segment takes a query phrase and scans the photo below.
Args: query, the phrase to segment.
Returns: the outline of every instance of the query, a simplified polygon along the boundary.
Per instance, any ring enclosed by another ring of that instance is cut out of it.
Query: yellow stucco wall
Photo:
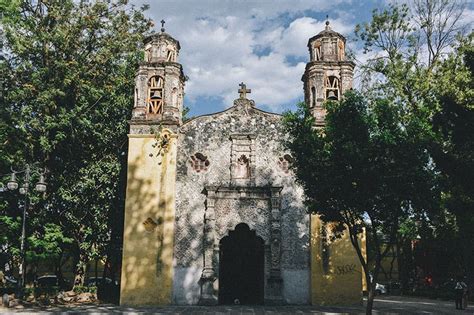
[[[311,215],[311,301],[313,305],[339,305],[362,304],[362,268],[358,257],[349,239],[348,232],[344,233],[343,237],[329,242],[326,248],[329,250],[327,269],[324,269],[322,253],[323,248],[321,231],[323,224],[318,215]],[[365,252],[365,242],[361,241]]]
[[[125,212],[123,254],[121,280],[121,290],[120,305],[163,305],[171,303],[172,295],[173,271],[173,254],[176,164],[176,136],[166,130],[161,133],[168,133],[170,140],[167,150],[163,150],[163,155],[157,155],[159,147],[152,147],[156,142],[155,135],[129,135],[128,172]],[[144,223],[148,220],[148,224]]]

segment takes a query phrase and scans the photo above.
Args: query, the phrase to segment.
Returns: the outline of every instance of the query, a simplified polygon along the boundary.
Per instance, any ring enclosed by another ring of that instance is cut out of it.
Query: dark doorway
[[[240,304],[263,304],[264,298],[264,244],[263,239],[257,236],[255,232],[250,230],[247,224],[241,223],[236,226],[235,231],[230,231],[228,236],[222,238],[220,242],[219,263],[219,304],[234,304],[237,299]]]

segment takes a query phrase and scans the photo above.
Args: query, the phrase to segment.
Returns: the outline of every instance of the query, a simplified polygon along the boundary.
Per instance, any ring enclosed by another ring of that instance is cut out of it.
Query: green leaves
[[[444,197],[444,205],[450,212],[456,215],[462,235],[473,243],[474,235],[470,232],[472,228],[469,224],[474,222],[474,190],[471,184],[474,180],[474,141],[472,137],[474,130],[474,88],[473,73],[474,47],[472,41],[474,35],[472,34],[462,41],[455,51],[441,64],[436,76],[438,83],[435,91],[440,109],[433,115],[432,126],[436,138],[431,151],[438,170],[440,171],[445,192]],[[464,260],[468,261],[474,271],[474,265],[470,263],[472,255],[466,255]],[[472,252],[473,245],[470,245],[468,252]]]
[[[285,114],[284,123],[291,138],[286,144],[295,160],[293,165],[297,180],[303,187],[305,194],[305,202],[310,212],[319,214],[324,221],[336,222],[349,228],[351,239],[366,272],[371,272],[369,263],[363,256],[357,240],[363,226],[374,243],[372,250],[375,254],[373,275],[378,274],[381,261],[389,248],[396,241],[400,222],[407,220],[415,213],[426,214],[436,206],[438,193],[433,168],[429,167],[430,160],[422,126],[404,118],[404,110],[397,103],[387,99],[379,98],[369,101],[358,93],[347,92],[341,102],[326,102],[326,126],[320,130],[314,129],[311,114],[304,104],[299,104],[297,112]]]
[[[381,49],[387,52],[390,59],[397,59],[401,57],[402,50],[409,40],[413,29],[409,21],[409,9],[407,5],[403,4],[399,6],[392,3],[388,8],[380,10],[376,9],[372,12],[372,20],[370,23],[358,24],[355,29],[355,33],[364,43],[364,52],[366,53],[371,51],[374,49]]]
[[[143,16],[143,11],[129,6],[127,1],[104,0],[90,1],[41,1],[24,0],[0,2],[0,7],[4,13],[1,26],[5,33],[7,54],[0,62],[3,92],[0,96],[0,173],[8,173],[11,165],[18,168],[25,162],[37,162],[47,169],[48,192],[43,200],[34,205],[35,215],[27,224],[33,246],[28,254],[32,257],[57,254],[56,248],[62,248],[73,238],[76,248],[86,247],[85,254],[93,245],[103,253],[111,234],[111,222],[110,217],[121,211],[123,194],[118,184],[122,179],[126,158],[127,120],[132,109],[135,70],[140,58],[139,48],[144,34],[150,30],[151,22]],[[14,197],[8,203],[0,205],[0,215],[9,216],[17,206]],[[48,241],[52,243],[54,248],[47,248]],[[10,237],[8,242],[15,242]]]
[[[59,258],[63,251],[65,245],[73,243],[73,239],[65,236],[61,227],[55,224],[51,223],[47,223],[43,229],[35,231],[32,235],[28,237],[29,249],[27,253],[27,259],[31,261],[46,260],[55,260]]]

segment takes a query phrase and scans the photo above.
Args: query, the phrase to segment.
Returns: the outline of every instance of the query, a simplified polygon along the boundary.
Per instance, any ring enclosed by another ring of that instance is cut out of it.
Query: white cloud
[[[319,21],[310,17],[304,17],[293,20],[288,28],[283,30],[280,35],[280,36],[274,39],[273,46],[277,52],[287,55],[292,55],[300,57],[308,56],[309,53],[307,47],[308,39],[317,34],[325,28],[325,21]],[[351,32],[354,27],[350,24],[345,24],[339,20],[331,20],[330,24],[331,28],[342,34]]]
[[[251,98],[255,100],[258,106],[263,106],[274,111],[279,111],[283,105],[302,99],[303,93],[301,78],[304,71],[305,63],[288,62],[288,57],[308,58],[307,40],[324,29],[324,19],[318,20],[304,14],[309,10],[325,13],[338,4],[351,2],[351,0],[328,0],[260,1],[174,1],[158,1],[151,3],[149,15],[156,23],[163,18],[167,21],[166,31],[181,42],[180,61],[183,65],[185,73],[190,78],[186,86],[186,99],[191,107],[203,107],[207,104],[195,104],[196,98],[218,96],[224,100],[223,106],[228,107],[237,96],[238,83],[243,81],[252,89]],[[350,33],[353,27],[346,14],[344,19],[330,19],[333,29],[344,34]],[[133,4],[140,5],[144,0],[134,0]],[[220,108],[209,108],[210,113]]]

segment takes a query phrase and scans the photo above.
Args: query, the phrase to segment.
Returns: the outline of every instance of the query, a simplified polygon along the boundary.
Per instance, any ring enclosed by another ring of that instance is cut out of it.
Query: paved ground
[[[120,307],[115,305],[105,304],[99,305],[61,306],[38,308],[40,307],[28,307],[11,309],[0,308],[0,314],[11,313],[18,313],[27,314],[46,313],[55,314],[59,313],[76,314],[84,313],[95,314],[111,313],[134,314],[171,314],[222,315],[227,314],[231,315],[238,314],[364,314],[364,307],[324,307],[302,306],[228,306],[205,307],[195,306],[190,307],[182,306],[177,306],[144,308]],[[456,310],[454,307],[454,302],[433,300],[408,297],[390,296],[376,298],[373,314],[474,314],[474,306],[469,306],[467,310]]]

